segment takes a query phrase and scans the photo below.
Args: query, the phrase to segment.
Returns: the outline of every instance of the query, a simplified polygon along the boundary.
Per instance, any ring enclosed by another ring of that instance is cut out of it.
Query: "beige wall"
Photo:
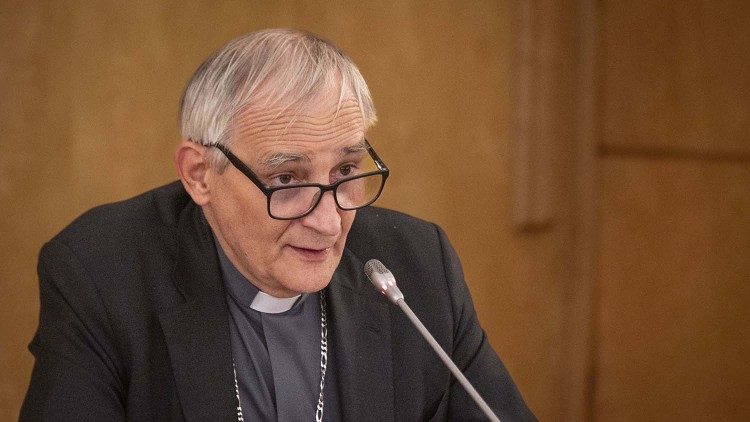
[[[435,221],[446,229],[461,257],[483,326],[538,417],[543,420],[632,420],[660,414],[667,420],[717,412],[728,419],[750,418],[750,375],[743,361],[750,348],[742,333],[748,322],[750,263],[750,204],[748,79],[742,76],[750,64],[747,22],[750,12],[745,3],[689,1],[684,9],[657,1],[540,0],[399,2],[225,1],[210,2],[119,2],[109,1],[21,2],[0,4],[0,196],[5,214],[0,226],[0,420],[16,420],[33,362],[26,346],[36,327],[38,304],[35,264],[39,247],[81,212],[96,204],[125,198],[174,179],[170,156],[178,139],[175,120],[180,89],[197,65],[213,50],[236,35],[270,26],[289,26],[311,30],[336,42],[355,59],[372,89],[381,120],[369,137],[393,172],[380,204]],[[529,61],[536,101],[543,106],[530,113],[542,136],[532,138],[530,163],[520,162],[517,121],[524,91],[519,88],[519,36],[526,28],[543,57]],[[522,230],[514,225],[512,204],[528,190],[545,205],[546,223]],[[518,169],[529,168],[541,189],[519,182]],[[518,19],[525,9],[533,20]]]

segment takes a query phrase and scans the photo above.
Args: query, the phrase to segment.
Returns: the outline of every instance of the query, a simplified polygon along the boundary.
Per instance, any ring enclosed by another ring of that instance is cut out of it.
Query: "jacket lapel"
[[[234,388],[228,309],[225,300],[220,268],[211,233],[198,207],[192,203],[182,212],[178,225],[178,248],[173,275],[175,284],[184,297],[184,302],[162,313],[159,317],[167,345],[184,417],[187,421],[236,420],[237,403]]]
[[[347,249],[328,289],[331,316],[334,362],[342,415],[344,421],[394,420],[393,404],[394,392],[392,366],[390,316],[389,304],[367,280],[363,272],[364,263]]]

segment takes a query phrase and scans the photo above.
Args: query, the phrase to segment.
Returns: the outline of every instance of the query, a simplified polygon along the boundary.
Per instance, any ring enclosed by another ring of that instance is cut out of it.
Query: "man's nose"
[[[338,236],[341,232],[341,218],[339,213],[339,209],[336,203],[332,191],[324,193],[315,209],[309,214],[301,219],[302,224],[307,227],[311,228],[324,235],[329,236]]]

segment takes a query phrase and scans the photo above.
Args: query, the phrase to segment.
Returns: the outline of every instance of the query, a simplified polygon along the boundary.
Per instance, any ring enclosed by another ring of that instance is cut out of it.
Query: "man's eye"
[[[278,184],[282,185],[286,185],[291,183],[293,178],[293,176],[289,174],[284,174],[277,176],[274,178],[277,182]]]
[[[353,171],[353,166],[351,165],[345,165],[340,167],[339,171],[342,176],[349,176]]]

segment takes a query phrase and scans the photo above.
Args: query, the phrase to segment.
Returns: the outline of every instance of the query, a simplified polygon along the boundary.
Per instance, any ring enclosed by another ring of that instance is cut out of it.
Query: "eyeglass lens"
[[[294,218],[304,215],[318,203],[322,192],[320,188],[313,186],[283,189],[272,192],[270,199],[270,214],[277,218]],[[347,180],[338,185],[335,190],[335,198],[339,207],[346,210],[350,210],[360,208],[373,202],[379,194],[383,183],[383,177],[380,173]]]

